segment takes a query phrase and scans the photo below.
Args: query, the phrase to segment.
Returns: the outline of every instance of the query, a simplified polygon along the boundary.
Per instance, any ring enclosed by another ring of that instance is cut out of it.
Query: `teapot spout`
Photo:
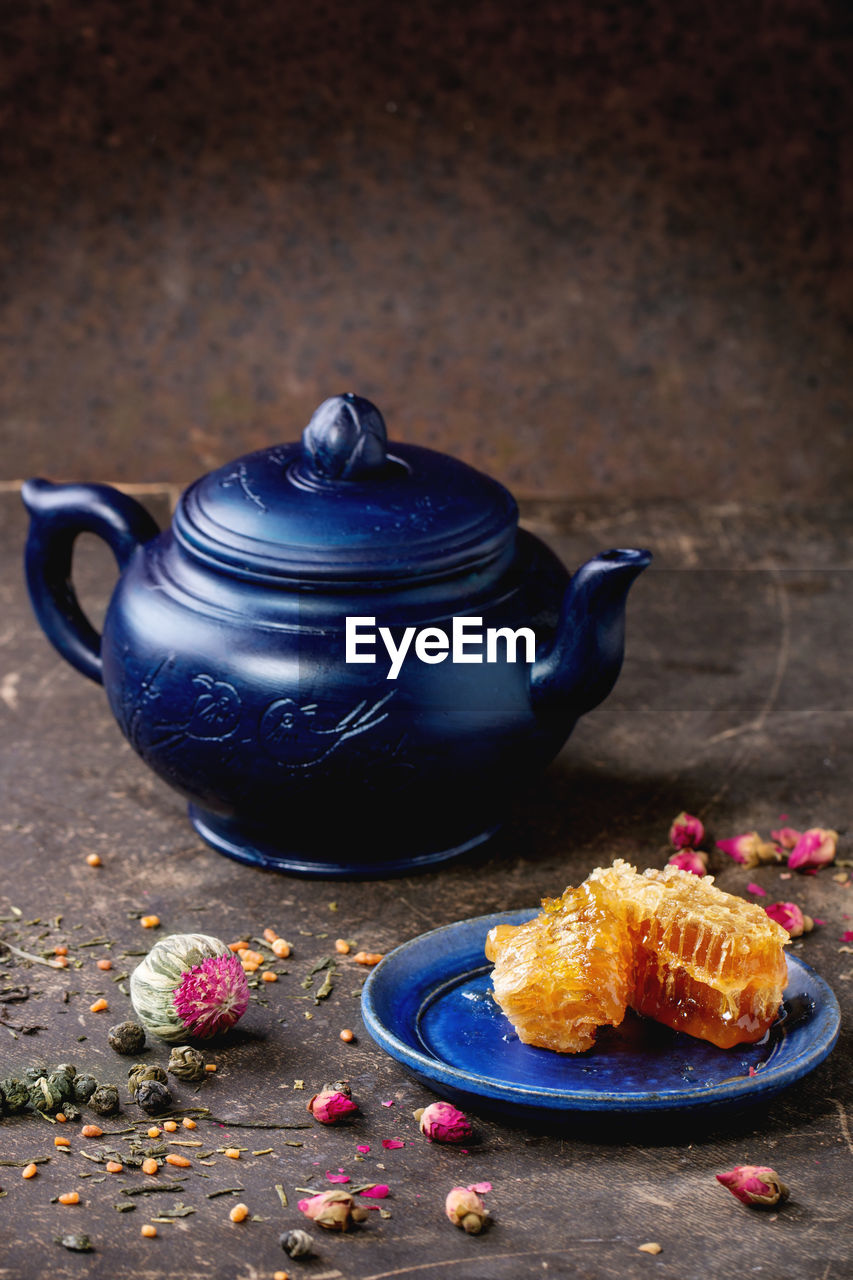
[[[651,552],[643,549],[614,549],[600,554],[578,568],[567,587],[554,640],[549,649],[538,656],[531,669],[531,699],[536,711],[570,713],[576,718],[599,704],[613,688],[621,668],[624,651],[626,597],[631,585],[652,559]]]

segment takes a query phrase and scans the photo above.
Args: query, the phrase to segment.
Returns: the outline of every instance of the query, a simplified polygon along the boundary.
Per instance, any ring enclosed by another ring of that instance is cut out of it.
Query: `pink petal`
[[[812,922],[816,925],[820,925],[822,926],[826,924],[826,920],[821,918],[814,917]]]
[[[848,943],[853,942],[853,930],[846,930],[841,936],[841,941],[844,943]]]
[[[765,896],[767,895],[767,891],[760,886],[754,883],[749,883],[746,887],[748,892],[750,892],[756,895]]]
[[[491,1182],[485,1181],[471,1184],[467,1187],[467,1190],[482,1194],[489,1192],[492,1188]]]
[[[381,1105],[384,1107],[390,1107],[394,1105],[394,1100],[381,1101]]]
[[[358,1193],[362,1196],[370,1198],[384,1198],[388,1196],[390,1191],[389,1187],[385,1184],[378,1184],[364,1189]]]
[[[333,1183],[341,1184],[350,1182],[351,1178],[345,1174],[337,1174],[326,1171],[326,1175],[327,1180]]]
[[[793,849],[801,837],[802,831],[786,826],[775,830],[771,830],[771,838],[785,849]]]
[[[402,1148],[406,1145],[403,1141],[396,1139],[382,1139],[382,1145],[384,1149],[397,1149]]]
[[[361,1154],[368,1154],[371,1149],[369,1144],[362,1144],[357,1146],[357,1151]]]

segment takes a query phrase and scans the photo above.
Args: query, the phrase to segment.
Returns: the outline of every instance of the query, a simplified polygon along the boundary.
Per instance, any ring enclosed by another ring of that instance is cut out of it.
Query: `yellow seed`
[[[146,1157],[142,1163],[142,1172],[149,1175],[157,1174],[159,1167],[158,1161],[152,1157]]]
[[[182,1155],[169,1153],[165,1158],[166,1163],[176,1167],[187,1168],[191,1167],[191,1161]]]
[[[182,1122],[183,1127],[187,1129],[192,1130],[198,1127],[194,1119],[188,1118],[184,1118]]]
[[[149,1238],[153,1238],[157,1237],[157,1228],[152,1224],[144,1224],[141,1228],[140,1234],[144,1237]]]
[[[115,1174],[123,1172],[123,1166],[120,1162],[111,1160],[106,1162],[105,1168],[108,1173]]]
[[[67,1118],[62,1112],[58,1112],[55,1117],[58,1123],[67,1123]]]
[[[245,940],[238,940],[229,944],[228,945],[230,950],[234,952],[241,952],[250,949],[250,944]]]
[[[343,939],[337,939],[335,943],[335,951],[339,954],[346,955],[350,953],[351,948],[349,943]]]
[[[167,1132],[172,1133],[176,1131],[178,1127],[177,1122],[170,1120],[166,1120],[163,1125],[163,1129]]]
[[[289,1272],[279,1270],[273,1273],[273,1280],[289,1280]]]
[[[352,1042],[354,1039],[354,1034],[352,1030],[348,1028],[340,1030],[339,1037],[343,1042],[348,1043]]]
[[[275,930],[271,928],[264,928],[263,935],[267,942],[272,943],[276,941],[279,936]]]
[[[374,966],[380,962],[383,958],[383,953],[372,953],[364,951],[359,951],[353,958],[355,962],[367,966]]]
[[[233,1148],[227,1148],[223,1151],[225,1156],[233,1159],[239,1159],[241,1154],[239,1149]]]
[[[656,1242],[648,1242],[638,1246],[638,1251],[654,1255],[660,1254],[662,1251],[662,1246]]]
[[[159,917],[155,915],[148,915],[140,917],[140,923],[143,928],[155,928],[159,926],[161,922]]]
[[[68,952],[68,947],[65,945],[57,945],[54,949],[54,954],[57,956],[67,956]]]
[[[98,968],[103,971],[109,971],[112,967],[111,960],[104,958],[100,959],[96,962]]]
[[[105,1011],[109,1008],[108,1003],[105,998],[100,998],[93,1003],[90,1007],[90,1011],[94,1013]]]
[[[54,1146],[58,1148],[63,1147],[70,1147],[71,1144],[69,1138],[62,1136],[56,1136],[54,1139]]]
[[[243,1221],[248,1217],[249,1213],[248,1207],[245,1204],[239,1203],[230,1210],[229,1217],[232,1222],[238,1223]]]
[[[36,1163],[30,1163],[22,1170],[22,1178],[29,1179],[37,1175],[38,1169]]]
[[[58,1202],[64,1205],[75,1205],[79,1203],[79,1194],[75,1191],[64,1193],[58,1196]]]
[[[102,863],[100,856],[96,853],[91,853],[86,856],[85,862],[91,867],[100,867]]]
[[[291,953],[291,949],[290,944],[285,940],[280,938],[271,943],[271,949],[278,958],[285,959],[289,957]]]
[[[205,1064],[204,1068],[206,1072],[213,1073],[217,1072],[217,1064],[213,1063],[208,1063],[210,1064]]]
[[[81,1130],[81,1135],[85,1138],[94,1138],[102,1136],[103,1130],[95,1124],[86,1124]]]
[[[242,966],[247,974],[256,972],[259,967],[259,964],[253,961],[243,959],[242,962]]]
[[[59,968],[62,969],[68,967],[68,959],[64,956],[57,956],[56,958],[48,962],[51,967]]]
[[[277,982],[278,980],[278,975],[274,972],[270,970],[265,970],[261,976],[263,981],[270,983]]]
[[[161,1130],[156,1126],[151,1126],[147,1131],[147,1136],[153,1139],[159,1137],[161,1134]]]

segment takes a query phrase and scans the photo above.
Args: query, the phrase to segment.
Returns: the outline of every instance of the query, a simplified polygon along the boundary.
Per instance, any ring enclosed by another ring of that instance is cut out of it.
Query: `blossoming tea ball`
[[[204,934],[174,934],[159,940],[132,974],[130,981],[131,1000],[137,1016],[145,1029],[164,1040],[177,1043],[183,1042],[189,1037],[206,1038],[227,1030],[239,1020],[248,1007],[249,995],[247,980],[239,959],[223,941]]]

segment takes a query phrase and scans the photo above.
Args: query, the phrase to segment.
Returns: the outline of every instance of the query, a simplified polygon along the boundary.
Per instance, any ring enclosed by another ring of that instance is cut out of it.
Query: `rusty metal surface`
[[[349,388],[377,400],[397,437],[453,451],[528,493],[646,497],[697,493],[714,500],[823,499],[851,480],[851,145],[850,16],[846,5],[799,0],[750,12],[731,2],[515,5],[505,1],[346,5],[184,0],[138,7],[102,0],[83,6],[4,5],[0,70],[0,445],[5,479],[43,471],[60,478],[185,481],[247,449],[294,438],[320,398]]]
[[[7,1021],[42,1028],[16,1039],[0,1026],[2,1073],[33,1063],[69,1060],[119,1084],[128,1068],[106,1045],[106,1027],[129,1014],[129,1003],[115,981],[149,939],[133,913],[156,912],[165,931],[206,930],[229,937],[273,926],[294,943],[286,974],[259,995],[233,1036],[210,1051],[219,1068],[214,1079],[178,1089],[181,1105],[204,1105],[224,1120],[273,1120],[309,1128],[246,1131],[199,1117],[198,1130],[174,1136],[245,1147],[240,1160],[193,1165],[176,1194],[140,1198],[136,1211],[119,1215],[120,1187],[139,1185],[144,1175],[111,1176],[78,1154],[99,1150],[68,1123],[72,1155],[54,1151],[55,1127],[35,1118],[0,1121],[2,1160],[50,1155],[34,1180],[23,1182],[20,1169],[0,1165],[0,1278],[99,1277],[271,1280],[277,1268],[307,1279],[449,1276],[501,1280],[536,1274],[606,1280],[652,1274],[670,1280],[761,1274],[769,1280],[840,1280],[853,1272],[849,1227],[852,1103],[850,1021],[851,958],[840,940],[853,915],[853,889],[828,873],[781,882],[774,867],[749,872],[715,855],[721,887],[739,893],[758,880],[772,899],[794,898],[825,923],[793,946],[835,987],[847,1021],[831,1059],[773,1103],[722,1123],[611,1129],[570,1122],[529,1126],[478,1116],[468,1153],[423,1142],[410,1113],[432,1097],[373,1045],[361,1027],[356,996],[364,974],[342,959],[330,998],[317,1005],[301,983],[340,936],[381,952],[436,925],[491,910],[528,905],[616,855],[662,866],[668,822],[682,806],[702,814],[714,838],[776,825],[784,812],[794,825],[834,825],[849,859],[851,677],[847,642],[853,525],[841,509],[756,510],[668,503],[603,515],[594,504],[529,504],[525,518],[572,564],[598,547],[642,541],[657,549],[656,563],[631,595],[627,662],[614,694],[583,722],[543,781],[518,797],[507,829],[481,856],[415,878],[347,884],[297,880],[242,868],[199,844],[179,803],[123,743],[100,691],[62,663],[36,630],[18,574],[25,519],[15,494],[0,495],[0,549],[4,565],[0,635],[0,915],[1,936],[37,951],[67,941],[73,966],[62,972],[14,961],[0,966],[0,985],[29,984],[29,1001],[0,1006]],[[343,1237],[314,1229],[316,1256],[292,1263],[278,1247],[279,1231],[300,1224],[298,1187],[319,1187],[340,1167],[357,1182],[382,1181],[392,1188],[381,1215]],[[748,1212],[714,1182],[714,1173],[741,1163],[773,1164],[792,1188],[792,1200],[777,1213]],[[442,1201],[450,1186],[490,1180],[491,1227],[481,1237],[468,1237],[443,1220]],[[349,1126],[325,1130],[309,1121],[304,1104],[318,1084],[347,1075],[364,1114]],[[111,580],[110,558],[95,546],[79,557],[83,597],[94,613]],[[140,1224],[179,1200],[196,1211],[142,1239]],[[76,1257],[52,1242],[68,1228],[89,1232],[97,1252]],[[260,1220],[234,1225],[226,1217],[237,1198]],[[113,1129],[141,1121],[137,1107],[126,1102]],[[51,1197],[78,1188],[84,1203],[63,1209]],[[103,1015],[88,1012],[101,990],[111,1006]],[[151,1045],[144,1059],[166,1063],[166,1049]],[[96,935],[112,939],[112,948],[79,946]],[[649,1240],[663,1246],[657,1258],[637,1252]],[[94,958],[111,955],[113,972],[98,971]],[[84,864],[89,851],[101,853],[100,870]],[[404,1148],[383,1150],[382,1138],[401,1138]],[[350,1046],[337,1035],[347,1025],[357,1034]],[[209,1199],[221,1187],[241,1187],[240,1193]],[[280,1206],[275,1183],[285,1187],[289,1207]],[[162,520],[168,504],[148,501]]]

